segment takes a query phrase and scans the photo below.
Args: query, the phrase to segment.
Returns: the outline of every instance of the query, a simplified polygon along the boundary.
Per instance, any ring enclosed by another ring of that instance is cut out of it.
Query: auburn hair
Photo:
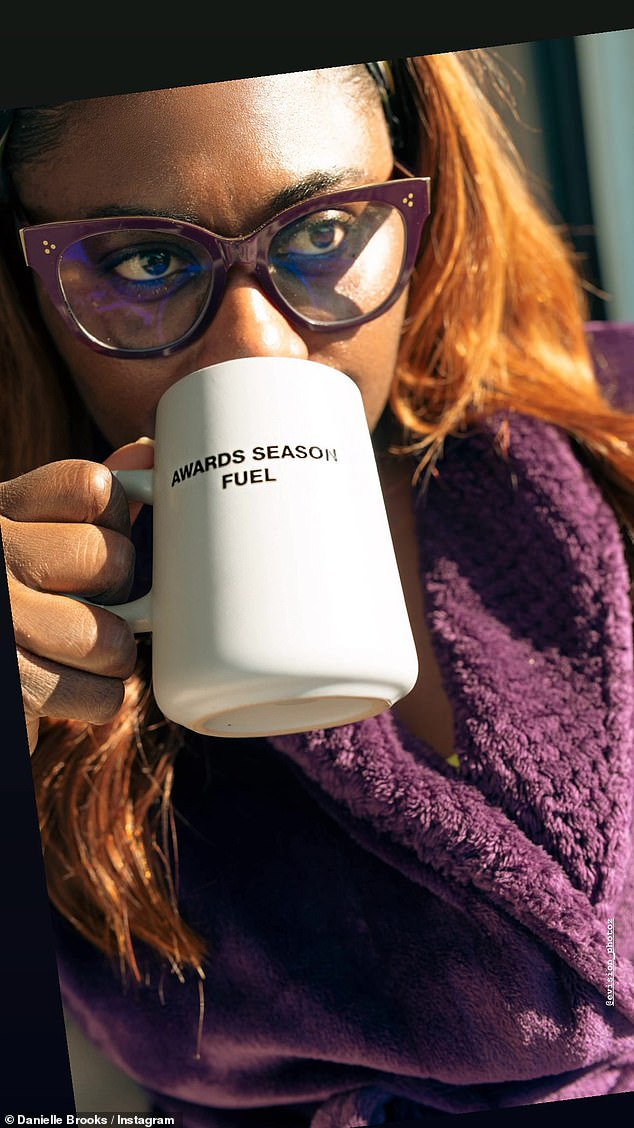
[[[483,86],[496,71],[488,51],[471,51],[393,61],[390,73],[398,78],[401,117],[417,124],[418,173],[432,177],[432,207],[410,291],[399,359],[390,395],[391,412],[403,438],[401,449],[420,452],[419,472],[434,468],[446,439],[500,410],[525,413],[565,429],[613,504],[629,551],[634,523],[634,417],[609,403],[596,379],[585,326],[588,314],[582,274],[570,241],[533,196],[520,161]],[[148,642],[140,642],[137,672],[128,682],[125,702],[114,723],[98,726],[69,721],[43,721],[32,762],[49,894],[56,907],[85,937],[139,979],[138,946],[146,945],[165,958],[179,975],[192,968],[203,976],[204,943],[181,917],[178,904],[176,843],[170,794],[182,735],[159,713],[151,692]],[[12,423],[5,435],[0,481],[57,458],[83,456],[82,409],[44,332],[29,285],[12,261],[11,232],[5,231],[0,276],[2,381],[0,385],[0,414]]]

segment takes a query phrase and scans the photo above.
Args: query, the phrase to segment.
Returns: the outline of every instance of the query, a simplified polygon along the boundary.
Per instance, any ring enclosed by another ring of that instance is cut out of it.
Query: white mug
[[[152,679],[156,702],[167,717],[196,732],[227,737],[263,736],[325,728],[354,722],[385,710],[413,689],[418,673],[418,663],[361,394],[351,378],[327,365],[289,358],[251,357],[221,363],[189,374],[165,391],[157,407],[154,470],[116,472],[129,498],[154,505],[152,589],[140,599],[110,608],[139,631],[153,631]]]

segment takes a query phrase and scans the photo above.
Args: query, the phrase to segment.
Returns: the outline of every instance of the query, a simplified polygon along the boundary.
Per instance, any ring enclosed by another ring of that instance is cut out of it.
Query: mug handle
[[[151,590],[143,596],[127,603],[116,605],[99,605],[116,614],[125,621],[129,623],[135,633],[152,632],[151,616],[152,594]],[[138,470],[112,470],[113,475],[118,478],[125,491],[128,500],[141,502],[145,504],[153,504],[153,493],[154,471],[150,469]],[[89,605],[97,605],[93,601],[77,596],[72,596],[80,601]]]

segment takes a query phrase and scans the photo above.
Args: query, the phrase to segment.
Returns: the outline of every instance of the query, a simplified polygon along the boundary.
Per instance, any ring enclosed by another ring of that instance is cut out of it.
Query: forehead
[[[73,104],[55,145],[42,158],[24,168],[19,186],[25,208],[47,218],[74,218],[120,204],[167,210],[170,200],[178,200],[178,212],[188,211],[209,223],[231,222],[263,192],[270,196],[315,172],[332,169],[351,170],[350,182],[389,175],[391,160],[389,137],[378,94],[363,67],[347,67],[253,78],[97,99]]]

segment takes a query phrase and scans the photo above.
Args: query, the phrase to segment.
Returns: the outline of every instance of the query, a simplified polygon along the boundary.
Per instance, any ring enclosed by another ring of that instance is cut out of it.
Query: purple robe
[[[410,735],[392,713],[327,731],[250,741],[191,738],[177,761],[175,799],[179,848],[179,896],[183,917],[207,939],[203,1014],[196,975],[180,980],[142,948],[146,982],[135,986],[56,915],[61,990],[69,1012],[107,1056],[153,1094],[157,1110],[180,1113],[187,1128],[356,1128],[439,1112],[460,1113],[634,1090],[634,868],[632,856],[633,733],[632,620],[624,550],[613,513],[562,431],[511,413],[508,453],[496,443],[496,421],[448,443],[436,479],[415,497],[421,580],[432,641],[453,711],[458,768]]]

